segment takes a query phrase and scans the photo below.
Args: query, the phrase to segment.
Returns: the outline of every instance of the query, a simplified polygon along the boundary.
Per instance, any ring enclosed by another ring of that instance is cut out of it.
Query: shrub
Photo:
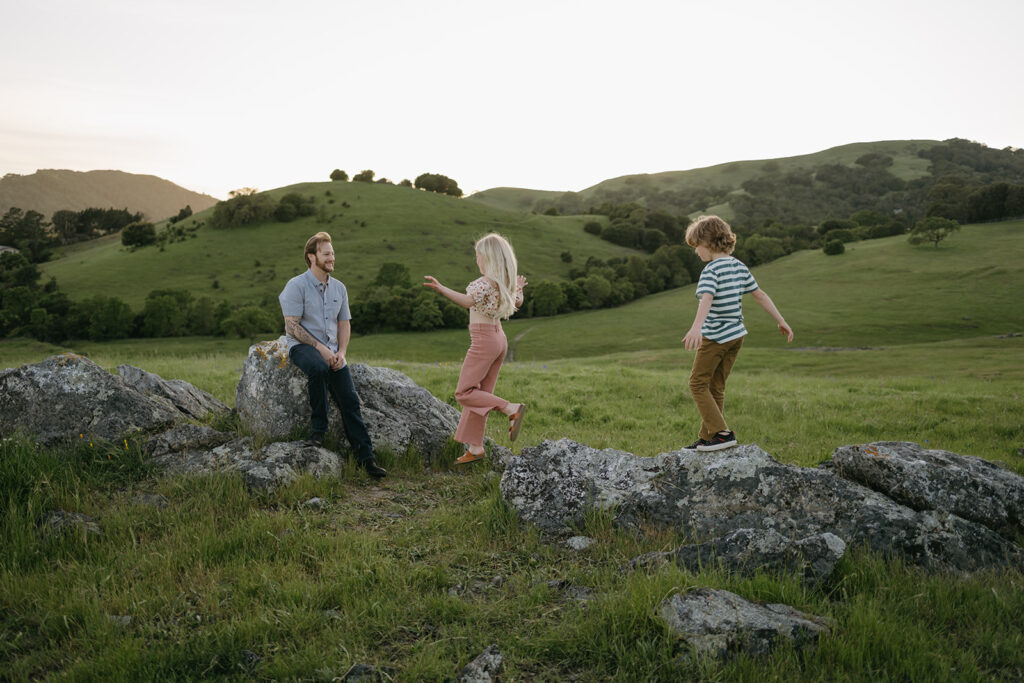
[[[330,180],[343,182],[348,180],[348,174],[344,171],[340,169],[336,169],[331,172],[330,176]]]
[[[825,244],[822,251],[827,255],[839,255],[845,253],[845,246],[843,242],[837,239],[829,239]]]
[[[603,229],[603,227],[601,223],[597,221],[588,221],[584,226],[584,231],[588,233],[593,235],[600,236]]]
[[[153,224],[146,222],[138,222],[127,225],[121,233],[121,240],[123,245],[131,247],[139,247],[155,243],[156,241],[156,232]]]

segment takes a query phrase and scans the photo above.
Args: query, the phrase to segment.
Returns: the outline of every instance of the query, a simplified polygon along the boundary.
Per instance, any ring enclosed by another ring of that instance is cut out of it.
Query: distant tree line
[[[425,173],[419,176],[413,181],[406,179],[397,184],[404,187],[411,187],[457,197],[461,197],[463,193],[455,180],[441,174]],[[352,176],[351,181],[356,182],[395,184],[386,178],[380,178],[374,181],[375,173],[372,169],[366,169]],[[339,169],[335,169],[329,174],[332,181],[344,182],[350,180],[346,171]]]
[[[21,253],[5,252],[0,255],[0,337],[25,336],[56,343],[70,339],[107,340],[140,337],[167,337],[191,335],[226,335],[244,338],[279,328],[279,317],[262,307],[250,306],[236,308],[226,302],[216,303],[208,297],[195,298],[191,292],[178,289],[162,289],[149,292],[141,311],[135,311],[117,296],[96,295],[82,301],[72,301],[58,289],[55,278],[40,285],[41,275],[36,264],[31,262]]]

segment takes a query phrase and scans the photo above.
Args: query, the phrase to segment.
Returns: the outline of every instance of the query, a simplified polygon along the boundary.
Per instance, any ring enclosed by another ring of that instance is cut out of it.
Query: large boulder
[[[797,648],[816,644],[818,637],[830,633],[830,627],[827,620],[801,612],[784,604],[759,605],[727,591],[708,588],[700,588],[686,593],[677,593],[664,600],[659,609],[660,615],[672,632],[691,648],[691,653],[719,658],[742,652],[754,656],[770,654],[781,642],[790,641]]]
[[[230,408],[210,394],[181,379],[165,380],[160,376],[130,365],[122,364],[116,369],[125,382],[147,396],[166,402],[187,417],[202,421],[211,415],[220,415],[230,412]]]
[[[694,572],[707,568],[720,567],[736,573],[752,573],[756,571],[787,572],[797,574],[813,586],[829,578],[837,562],[845,555],[846,545],[838,536],[827,532],[796,540],[790,539],[771,529],[739,529],[701,543],[685,545],[670,551],[655,551],[636,558],[630,563],[631,569],[653,567],[670,562]]]
[[[596,449],[565,439],[525,449],[508,463],[499,485],[504,498],[522,518],[549,532],[565,534],[582,523],[589,507],[610,511],[618,525],[638,528],[647,524],[683,530],[703,541],[740,529],[771,529],[788,538],[801,539],[824,533],[835,534],[847,544],[864,545],[879,552],[895,552],[913,563],[931,569],[972,570],[985,567],[1023,564],[1021,550],[988,528],[952,514],[928,510],[919,512],[828,470],[781,464],[755,445],[743,445],[724,451],[702,452],[687,449],[644,459],[621,451]]]
[[[165,403],[146,396],[87,358],[74,354],[64,354],[48,358],[40,363],[0,371],[0,435],[5,436],[21,431],[42,444],[49,445],[90,437],[113,441],[129,431],[151,431],[164,428],[182,419],[182,414]]]
[[[384,448],[400,454],[411,447],[428,459],[438,455],[457,427],[460,411],[436,398],[405,375],[393,369],[351,363],[350,368],[355,386],[360,397],[362,416],[376,449]],[[236,409],[242,424],[254,432],[270,438],[285,438],[308,428],[311,414],[308,398],[306,375],[288,360],[285,337],[260,343],[250,347],[236,391]],[[329,428],[337,437],[343,449],[349,449],[337,408],[331,400],[329,411]]]
[[[871,444],[843,446],[835,451],[830,462],[836,473],[845,478],[862,484],[916,510],[933,510],[952,513],[985,526],[1012,540],[1024,534],[1024,478],[991,462],[972,456],[964,456],[941,450],[928,450],[915,443],[901,442],[876,442]]]

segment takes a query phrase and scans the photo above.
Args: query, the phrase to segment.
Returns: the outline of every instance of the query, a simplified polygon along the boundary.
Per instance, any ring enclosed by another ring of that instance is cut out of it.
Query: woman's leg
[[[507,350],[507,339],[499,326],[470,326],[471,344],[462,367],[455,395],[463,410],[455,436],[456,441],[474,446],[482,446],[486,423],[486,416],[492,410],[505,410],[509,402],[493,394],[499,372]]]

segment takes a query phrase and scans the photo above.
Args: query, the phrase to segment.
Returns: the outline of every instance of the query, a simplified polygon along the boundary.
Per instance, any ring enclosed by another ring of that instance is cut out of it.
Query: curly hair
[[[732,254],[736,245],[736,236],[726,222],[718,216],[709,215],[699,217],[688,226],[685,235],[685,241],[690,247],[704,246],[715,252]]]

